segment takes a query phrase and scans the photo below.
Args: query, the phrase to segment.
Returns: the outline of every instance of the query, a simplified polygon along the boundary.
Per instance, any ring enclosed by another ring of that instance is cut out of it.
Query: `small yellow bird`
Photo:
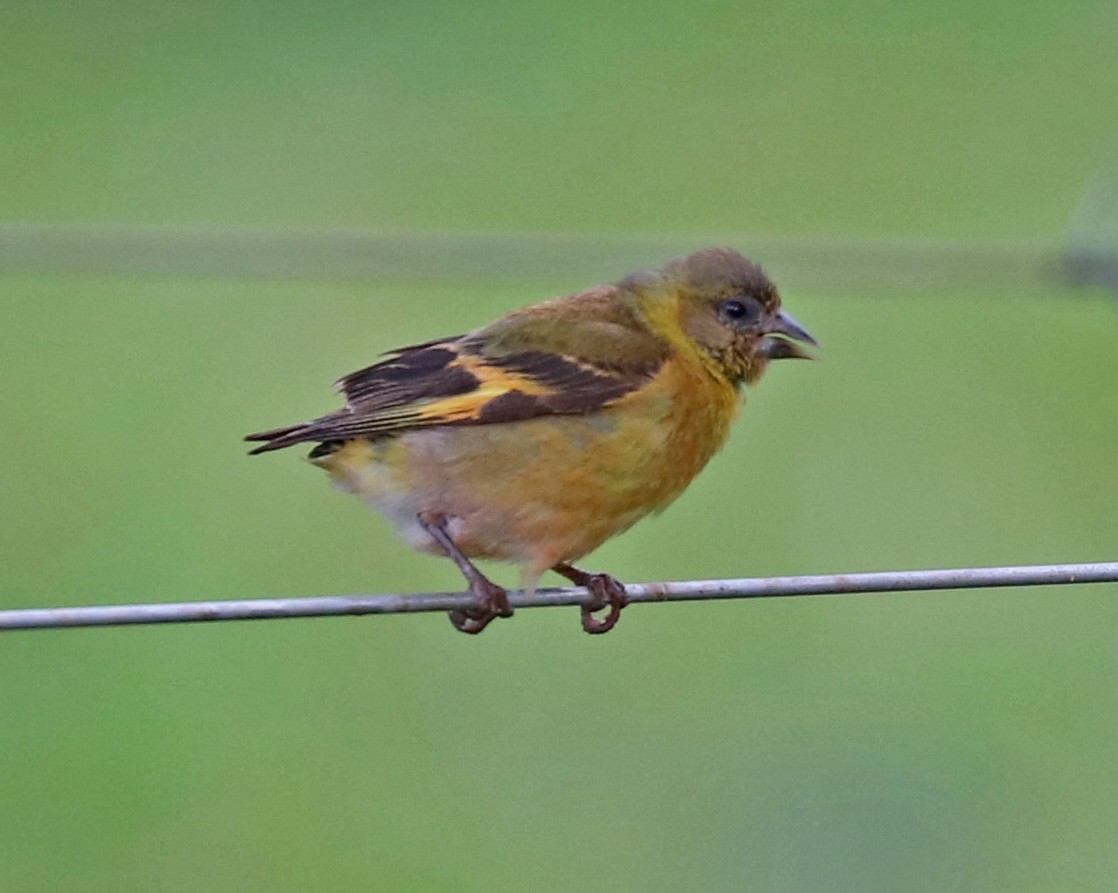
[[[756,383],[772,359],[811,357],[797,342],[817,342],[781,308],[778,292],[760,268],[730,249],[707,249],[625,279],[517,310],[471,333],[395,350],[387,359],[341,378],[335,385],[346,397],[346,407],[308,422],[248,435],[246,441],[264,441],[253,454],[313,441],[309,459],[327,471],[339,487],[358,495],[393,522],[400,537],[415,549],[451,557],[462,572],[475,599],[475,608],[450,613],[451,622],[462,632],[480,633],[494,618],[512,616],[506,591],[486,578],[469,559],[490,558],[519,564],[524,588],[532,592],[547,569],[591,590],[592,602],[582,607],[582,626],[590,634],[612,629],[626,603],[625,588],[610,575],[582,571],[571,564],[643,517],[669,505],[723,445],[743,401],[742,385]]]

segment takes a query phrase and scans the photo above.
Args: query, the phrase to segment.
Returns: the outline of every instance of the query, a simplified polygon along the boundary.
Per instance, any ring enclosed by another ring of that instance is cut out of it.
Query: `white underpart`
[[[397,477],[393,471],[378,462],[371,462],[357,470],[351,469],[345,478],[335,478],[334,483],[338,489],[357,495],[371,508],[385,517],[393,527],[399,538],[408,546],[418,551],[437,553],[441,551],[418,520],[419,508],[411,494],[399,487]],[[453,537],[453,525],[451,525],[451,536]]]

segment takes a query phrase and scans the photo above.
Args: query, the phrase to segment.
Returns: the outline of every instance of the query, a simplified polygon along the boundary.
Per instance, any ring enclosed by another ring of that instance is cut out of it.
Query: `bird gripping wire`
[[[980,588],[1118,582],[1118,561],[1072,564],[944,569],[635,584],[625,587],[630,603],[666,602],[906,592]],[[403,613],[461,610],[473,606],[473,597],[467,593],[416,593],[140,604],[129,604],[0,610],[0,631],[84,627]],[[592,597],[584,588],[540,589],[532,595],[510,592],[508,601],[515,608],[585,605]]]

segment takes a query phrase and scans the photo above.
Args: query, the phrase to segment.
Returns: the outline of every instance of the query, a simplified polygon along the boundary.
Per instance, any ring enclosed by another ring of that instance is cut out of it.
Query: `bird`
[[[473,331],[390,351],[382,360],[336,380],[346,406],[311,420],[247,435],[252,455],[312,443],[307,459],[327,472],[337,487],[357,495],[389,520],[404,543],[420,551],[449,557],[464,575],[474,606],[449,612],[453,626],[464,633],[479,634],[495,619],[512,616],[507,591],[480,572],[472,559],[494,559],[520,566],[522,589],[533,593],[545,571],[554,571],[591,594],[580,610],[583,630],[596,635],[614,628],[627,601],[624,585],[609,574],[585,571],[574,565],[604,542],[673,502],[727,440],[749,387],[757,383],[773,359],[814,358],[815,339],[782,308],[780,294],[761,267],[730,248],[709,248],[673,259],[660,267],[512,311]]]

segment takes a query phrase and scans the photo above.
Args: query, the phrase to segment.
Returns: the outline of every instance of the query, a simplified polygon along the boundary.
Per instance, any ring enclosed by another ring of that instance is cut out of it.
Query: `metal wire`
[[[1083,246],[1025,242],[982,245],[931,241],[787,238],[714,233],[702,238],[628,235],[568,235],[477,233],[393,233],[201,227],[184,229],[81,225],[0,223],[0,274],[83,274],[312,281],[426,281],[499,283],[611,281],[627,270],[660,265],[666,258],[712,244],[731,244],[758,260],[786,288],[824,287],[841,289],[940,290],[947,288],[1030,289],[1103,284],[1118,289],[1117,250],[1104,240]]]
[[[1118,582],[1118,561],[1093,563],[949,569],[634,584],[626,587],[630,602],[635,603],[830,595],[1088,583]],[[417,593],[118,605],[0,610],[0,630],[36,629],[377,614],[390,614],[453,610],[472,607],[473,597],[466,593]],[[532,594],[510,593],[510,604],[516,608],[568,606],[586,603],[591,596],[584,588],[543,589]]]
[[[978,244],[907,239],[872,240],[782,237],[719,233],[668,236],[467,232],[377,232],[285,230],[210,226],[180,228],[0,221],[0,274],[77,274],[319,281],[430,281],[499,283],[612,281],[624,271],[659,265],[665,259],[708,244],[733,245],[756,259],[786,288],[923,290],[971,287],[1004,291],[1099,286],[1118,292],[1118,172],[1100,171],[1089,184],[1069,222],[1064,241]]]

